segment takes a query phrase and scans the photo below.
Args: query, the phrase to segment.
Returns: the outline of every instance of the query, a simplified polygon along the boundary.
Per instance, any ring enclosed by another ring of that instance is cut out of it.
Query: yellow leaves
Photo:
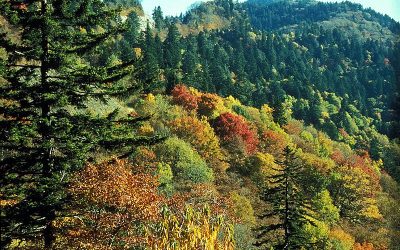
[[[147,122],[148,123],[145,123],[141,126],[140,126],[138,131],[138,135],[145,136],[153,136],[154,132],[154,128]]]
[[[87,32],[86,28],[85,28],[81,26],[79,29],[80,33],[85,34],[87,34]]]
[[[134,54],[136,57],[136,58],[140,58],[142,55],[142,49],[139,47],[135,47],[137,48],[133,48]]]
[[[10,244],[9,249],[24,249],[25,247],[29,247],[29,243],[26,241],[21,240],[17,239],[13,239],[15,240],[12,240]]]
[[[335,166],[335,162],[332,160],[328,158],[324,158],[318,157],[316,155],[308,153],[300,153],[298,156],[303,160],[306,165],[311,166],[321,173],[326,174],[330,173],[331,171]]]
[[[254,211],[252,206],[249,200],[244,196],[239,195],[237,192],[232,192],[231,195],[231,200],[233,204],[233,209],[236,217],[237,217],[242,221],[240,222],[251,224],[255,224],[256,220],[255,221]]]
[[[381,170],[383,167],[383,161],[384,160],[380,159],[377,161],[372,161],[371,163],[371,167],[376,173],[380,175],[381,171]]]
[[[195,117],[183,117],[174,120],[168,124],[168,125],[172,132],[180,138],[189,143],[194,147],[197,151],[206,161],[208,163],[216,169],[221,171],[225,171],[229,166],[223,162],[224,156],[220,147],[219,140],[207,120],[204,117],[200,120]]]
[[[328,119],[330,116],[328,112],[324,111],[322,112],[321,113],[321,117],[324,119]]]
[[[248,32],[248,36],[251,40],[256,41],[257,38],[257,34],[253,32]]]
[[[275,163],[275,159],[273,155],[266,153],[262,153],[258,152],[255,156],[255,160],[254,164],[258,167],[261,175],[266,179],[271,176],[276,174],[277,173],[276,169],[279,169],[279,166]]]
[[[329,226],[323,222],[309,218],[312,222],[313,220],[314,226],[309,223],[308,223],[303,226],[303,232],[307,240],[307,242],[314,243],[318,242],[318,240],[326,238],[329,234]]]
[[[164,208],[163,219],[156,230],[149,228],[146,230],[148,233],[147,242],[150,249],[165,250],[179,249],[186,250],[202,249],[206,250],[230,250],[234,249],[233,230],[231,226],[225,222],[223,217],[219,216],[215,217],[211,215],[210,209],[207,206],[200,210],[196,210],[189,206],[188,206],[182,215],[175,214]],[[159,233],[152,234],[152,230]]]
[[[151,93],[149,94],[147,94],[145,98],[145,101],[149,103],[155,103],[156,99],[154,95]]]
[[[191,87],[189,87],[189,92],[193,95],[198,98],[200,98],[202,94],[200,91],[195,88]]]
[[[334,242],[334,246],[338,247],[334,249],[336,249],[351,250],[355,242],[355,240],[352,236],[341,229],[339,228],[335,228],[331,230],[329,234],[329,238]]]
[[[364,203],[367,205],[363,208],[362,213],[362,215],[368,218],[375,219],[382,219],[383,217],[379,210],[376,199],[368,198],[364,200]]]
[[[224,104],[228,109],[233,110],[231,109],[235,106],[240,106],[242,105],[240,101],[232,96],[230,95],[224,99]]]
[[[265,114],[270,114],[271,116],[274,110],[272,109],[274,108],[272,108],[266,104],[264,104],[261,108],[260,110],[263,112],[265,112]]]
[[[13,206],[19,203],[20,201],[16,199],[0,199],[0,208],[3,207],[9,206]]]

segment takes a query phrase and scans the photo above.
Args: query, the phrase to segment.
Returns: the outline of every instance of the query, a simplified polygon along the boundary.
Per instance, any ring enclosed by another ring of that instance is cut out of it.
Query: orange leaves
[[[259,143],[256,132],[252,130],[243,117],[229,113],[222,114],[214,120],[213,125],[217,134],[220,136],[223,141],[228,142],[234,142],[238,139],[244,143],[245,151],[249,154],[253,154],[257,149],[258,143]]]
[[[135,223],[156,221],[159,217],[159,211],[163,203],[163,198],[159,196],[157,189],[158,184],[154,177],[148,174],[132,174],[131,167],[126,161],[118,160],[114,160],[110,162],[97,165],[89,165],[80,173],[76,177],[70,188],[70,191],[74,197],[75,203],[73,210],[78,212],[80,220],[76,221],[73,229],[67,233],[68,237],[68,247],[86,248],[95,249],[113,249],[114,244],[131,246],[136,244],[140,239],[140,234],[133,225]]]
[[[176,85],[172,91],[171,93],[173,98],[174,103],[184,107],[187,111],[196,110],[197,110],[198,106],[198,101],[196,96],[191,93],[190,92],[186,86],[182,85]]]
[[[329,235],[329,238],[333,241],[334,245],[338,249],[351,250],[353,245],[355,241],[353,237],[351,235],[339,228],[335,228],[333,229],[332,229]]]
[[[213,115],[214,111],[218,110],[219,109],[223,106],[223,100],[218,96],[214,94],[206,93],[205,93],[201,95],[199,99],[199,107],[198,112],[200,115],[211,116]]]
[[[358,169],[368,176],[368,177],[370,184],[369,184],[376,192],[380,190],[380,186],[379,181],[380,178],[378,174],[374,168],[372,167],[373,163],[369,156],[365,155],[361,156],[354,154],[347,155],[338,149],[335,149],[332,154],[331,157],[339,166],[348,166],[353,169]]]
[[[223,100],[217,95],[209,93],[200,93],[193,89],[189,89],[183,85],[176,85],[172,91],[173,102],[178,105],[182,106],[188,111],[197,111],[199,115],[209,116],[213,116],[214,112],[223,108],[224,104]]]
[[[301,132],[304,131],[304,127],[303,123],[297,120],[290,120],[285,126],[284,124],[284,128],[287,133],[291,135],[300,135]]]
[[[265,152],[272,154],[275,156],[280,156],[282,153],[284,149],[288,144],[288,140],[285,134],[275,131],[271,130],[267,130],[262,133],[261,137],[261,141],[260,145]]]
[[[13,6],[14,9],[17,9],[23,11],[27,11],[28,9],[28,5],[25,3],[15,3]]]
[[[353,247],[353,250],[375,250],[374,245],[371,243],[365,242],[361,244],[360,243],[356,243]]]
[[[135,213],[133,216],[140,220],[144,218],[154,220],[160,205],[160,198],[157,192],[158,185],[153,176],[146,174],[132,174],[129,166],[126,161],[118,160],[113,160],[113,163],[106,163],[99,165],[90,165],[82,172],[81,172],[72,186],[71,191],[75,196],[80,196],[92,204],[103,205],[118,207],[122,207]]]

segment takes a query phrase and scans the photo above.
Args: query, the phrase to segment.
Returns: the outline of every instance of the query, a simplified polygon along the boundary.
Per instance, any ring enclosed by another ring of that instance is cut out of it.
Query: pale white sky
[[[196,2],[199,2],[199,0],[142,0],[142,4],[144,9],[146,13],[151,14],[153,10],[156,6],[161,6],[163,11],[164,15],[178,15],[181,13],[185,13],[189,6]],[[362,4],[365,7],[370,7],[380,13],[387,14],[393,18],[397,21],[400,21],[400,0],[350,0],[350,1]],[[344,0],[320,0],[318,1],[331,2],[342,1]]]

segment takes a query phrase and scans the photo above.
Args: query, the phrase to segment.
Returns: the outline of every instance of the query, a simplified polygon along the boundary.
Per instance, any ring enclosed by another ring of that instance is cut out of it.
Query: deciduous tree
[[[243,117],[239,116],[229,113],[224,113],[217,117],[213,122],[213,126],[216,132],[224,143],[234,142],[238,139],[242,141],[245,147],[245,151],[250,154],[254,153],[256,151],[258,144],[258,140],[256,132],[250,127]]]

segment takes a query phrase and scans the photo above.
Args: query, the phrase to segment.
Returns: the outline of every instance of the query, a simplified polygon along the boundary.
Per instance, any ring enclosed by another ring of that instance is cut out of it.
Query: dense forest
[[[1,249],[231,249],[400,250],[400,22],[351,2],[325,3],[309,0],[251,0],[241,3],[231,0],[214,0],[196,4],[179,16],[165,16],[159,6],[147,17],[139,0],[0,0],[0,189]]]

